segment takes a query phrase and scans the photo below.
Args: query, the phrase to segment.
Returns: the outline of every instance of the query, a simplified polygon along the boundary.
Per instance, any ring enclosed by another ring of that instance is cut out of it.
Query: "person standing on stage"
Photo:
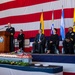
[[[15,28],[10,25],[12,24],[8,23],[8,28],[5,30],[10,33],[10,52],[13,52],[14,50],[14,42],[15,44],[14,40]]]
[[[22,49],[24,52],[24,37],[25,39],[23,32],[23,30],[21,29],[19,34],[17,38],[17,39],[19,43],[19,49]]]

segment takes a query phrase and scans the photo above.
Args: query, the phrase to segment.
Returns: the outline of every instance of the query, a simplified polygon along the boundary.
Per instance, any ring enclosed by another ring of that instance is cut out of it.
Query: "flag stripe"
[[[1,4],[13,1],[14,0],[0,0],[0,4]]]
[[[27,6],[31,6],[32,5],[44,3],[49,2],[58,1],[56,0],[14,0],[14,1],[2,4],[0,4],[0,9],[1,11],[4,10],[12,8],[22,7]]]
[[[23,23],[16,23],[10,24],[16,29],[14,30],[19,31],[21,29],[23,29],[25,31],[29,31],[38,30],[40,26],[40,22],[38,20],[37,22]],[[68,27],[73,25],[73,19],[71,18],[67,18],[63,19],[65,20],[65,27],[68,28]],[[52,20],[48,20],[44,21],[44,29],[50,29],[51,28]],[[55,28],[60,28],[60,19],[56,19],[54,22],[55,24]],[[8,24],[4,25],[1,25],[0,28],[2,28]],[[7,29],[5,28],[3,29],[1,30],[3,30]],[[67,23],[67,21],[68,21],[68,22]]]
[[[0,25],[7,24],[8,22],[13,23],[22,23],[33,22],[41,20],[40,19],[40,17],[41,13],[37,13],[33,14],[26,15],[18,16],[13,16],[4,18],[0,18]],[[64,9],[64,15],[65,13],[64,17],[67,18],[73,18],[73,8],[69,9]],[[44,16],[44,20],[51,20],[52,18],[52,14],[51,16],[52,12],[53,11],[46,11],[48,12],[43,12]],[[60,19],[61,17],[61,10],[55,10],[54,13],[55,17],[54,15],[54,19]],[[33,18],[32,19],[32,17],[33,17]],[[14,21],[14,19],[15,19],[15,20]]]
[[[47,3],[39,4],[31,6],[23,7],[14,8],[6,10],[0,11],[0,18],[9,17],[7,16],[12,16],[25,15],[36,13],[42,12],[42,8],[44,11],[44,12],[48,11],[52,11],[53,9],[56,10],[60,10],[62,8],[61,5],[57,5],[59,6],[56,5],[60,2],[52,2],[54,3],[49,2]],[[67,3],[65,7],[64,5],[64,9],[73,8],[75,7],[73,6],[68,5],[68,6],[67,8]],[[38,10],[35,9],[36,7],[37,9]],[[55,4],[55,8],[54,6]],[[45,6],[46,6],[46,7],[45,8]],[[49,8],[46,8],[47,7]],[[19,11],[20,11],[20,12],[19,13]],[[6,14],[5,15],[5,13],[6,13]]]
[[[32,38],[36,36],[37,33],[38,35],[38,30],[33,30],[35,31],[24,31],[25,37],[25,39]],[[46,29],[45,28],[44,33],[46,37],[49,36],[50,36],[50,32],[51,30],[50,29]],[[16,39],[19,33],[19,31],[16,31],[15,36]],[[56,34],[60,34],[60,29],[58,29],[58,33]],[[68,29],[68,28],[66,28],[65,30],[67,33]]]

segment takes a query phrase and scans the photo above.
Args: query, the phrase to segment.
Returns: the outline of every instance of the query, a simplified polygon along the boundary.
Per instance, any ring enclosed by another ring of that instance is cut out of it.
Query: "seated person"
[[[65,54],[74,54],[74,48],[73,48],[75,40],[74,41],[75,35],[75,34],[72,30],[72,27],[69,27],[68,31],[65,36],[65,40],[63,42],[63,48],[65,52]]]
[[[40,29],[38,34],[36,36],[33,43],[33,53],[44,53],[45,51],[45,45],[46,39],[45,41],[45,36],[46,35],[42,34],[42,30]]]
[[[57,33],[57,29],[55,28],[54,27],[53,33],[50,37],[50,38],[47,43],[47,53],[49,54],[50,53],[54,54],[56,50],[59,50],[59,37]]]
[[[17,39],[19,43],[19,49],[22,49],[24,52],[24,37],[23,30],[21,29],[19,34],[17,38]]]

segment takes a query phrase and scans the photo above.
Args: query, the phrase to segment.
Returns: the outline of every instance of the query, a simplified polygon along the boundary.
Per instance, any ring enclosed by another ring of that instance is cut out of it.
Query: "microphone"
[[[4,26],[7,27],[9,26]]]

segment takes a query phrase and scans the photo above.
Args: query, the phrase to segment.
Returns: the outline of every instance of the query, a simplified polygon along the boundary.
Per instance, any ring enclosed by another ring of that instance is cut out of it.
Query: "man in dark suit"
[[[20,33],[17,38],[17,39],[19,43],[19,49],[22,49],[24,52],[24,37],[23,30],[21,28]]]
[[[8,28],[5,30],[10,33],[10,52],[13,52],[14,50],[14,40],[15,28],[10,26],[12,25],[9,23],[8,24]]]
[[[72,29],[72,27],[69,27],[68,31],[65,36],[65,40],[63,42],[63,47],[66,55],[67,54],[74,54],[74,48],[73,48],[75,41],[75,34]]]
[[[45,36],[46,35],[42,34],[42,30],[40,29],[38,34],[37,34],[33,43],[33,53],[44,53],[45,51],[45,43],[46,41]]]

